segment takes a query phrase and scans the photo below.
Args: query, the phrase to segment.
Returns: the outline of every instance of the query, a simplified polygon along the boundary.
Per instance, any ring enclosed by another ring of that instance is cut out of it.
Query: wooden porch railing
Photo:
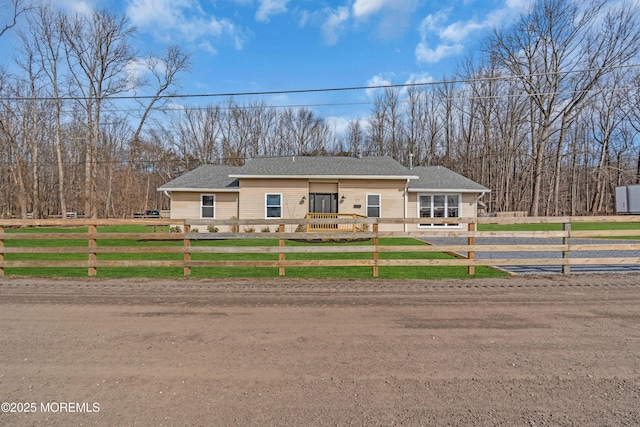
[[[306,224],[306,232],[325,231],[338,231],[353,232],[366,231],[365,228],[366,224],[359,224],[329,223],[325,224],[315,223]],[[357,214],[324,213],[307,213],[306,219],[342,219],[346,218],[348,219],[367,218],[367,217]]]

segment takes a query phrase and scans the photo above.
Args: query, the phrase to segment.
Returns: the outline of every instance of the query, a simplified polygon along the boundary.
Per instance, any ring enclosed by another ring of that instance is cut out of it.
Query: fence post
[[[97,253],[94,251],[89,251],[88,256],[89,265],[88,270],[88,276],[97,276],[97,268],[91,265],[97,260]],[[88,248],[97,248],[97,239],[95,238],[89,237],[88,242]],[[88,231],[89,235],[94,234],[94,236],[97,232],[97,226],[93,225],[88,225]]]
[[[184,224],[183,228],[184,234],[184,238],[183,243],[184,249],[183,262],[184,260],[183,275],[188,277],[191,273],[190,260],[191,262],[191,254],[189,250],[191,244],[190,240],[187,235],[190,231],[190,225]]]
[[[4,235],[4,227],[0,226],[0,249],[2,249],[5,247],[4,244],[3,233]],[[0,277],[4,277],[5,272],[4,268],[1,264],[0,267]],[[4,262],[5,258],[4,256],[4,252],[0,251],[0,263]]]
[[[475,255],[474,251],[471,250],[473,245],[475,244],[475,237],[469,235],[467,244],[470,246],[468,252],[468,260],[473,260],[475,259]],[[477,231],[476,230],[476,226],[475,222],[470,222],[468,225],[468,231],[473,232]],[[468,274],[470,275],[474,275],[475,273],[475,266],[473,265],[468,265]]]
[[[281,265],[280,267],[279,265],[279,276],[285,276],[285,267]],[[283,252],[279,252],[279,260],[280,262],[285,261],[285,253]],[[284,233],[285,229],[285,225],[284,224],[280,224],[278,228],[279,233]],[[279,247],[284,247],[285,243],[284,239],[280,238],[279,241]]]
[[[373,231],[375,234],[373,240],[374,249],[373,256],[374,263],[373,270],[373,277],[378,277],[379,272],[378,261],[379,256],[378,249],[379,240],[378,237],[378,232],[379,226],[377,222],[373,224]]]
[[[566,233],[566,235],[563,239],[563,245],[568,245],[568,248],[570,249],[570,243],[569,237],[571,229],[571,223],[570,222],[566,223],[563,223],[563,229]],[[562,269],[563,274],[570,274],[570,264],[563,264]],[[562,252],[562,258],[568,260],[571,256],[570,250]]]

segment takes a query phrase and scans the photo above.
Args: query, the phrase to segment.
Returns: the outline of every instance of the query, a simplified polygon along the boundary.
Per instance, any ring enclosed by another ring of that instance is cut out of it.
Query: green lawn
[[[433,279],[469,277],[466,267],[448,267],[427,266],[423,267],[379,267],[379,278]],[[286,277],[325,278],[372,278],[372,267],[337,267],[286,267]],[[278,267],[251,267],[191,267],[191,277],[278,277]],[[183,241],[147,241],[109,238],[107,233],[148,232],[148,228],[133,226],[100,227],[98,231],[105,234],[104,238],[98,238],[98,246],[127,247],[171,246],[181,246]],[[183,277],[182,267],[134,267],[108,268],[98,268],[98,277],[143,277],[154,278]],[[87,270],[83,268],[66,268],[49,267],[45,268],[5,268],[5,275],[81,277],[87,277]],[[56,239],[14,240],[6,239],[5,247],[52,247],[87,246],[87,239]],[[182,253],[111,253],[98,255],[98,260],[182,260]],[[337,253],[304,253],[286,254],[286,259],[293,260],[372,259],[372,253],[335,252]],[[278,254],[268,253],[253,254],[247,253],[228,254],[192,253],[191,260],[278,260]],[[278,239],[256,239],[192,241],[192,246],[278,246]],[[5,254],[5,260],[87,260],[87,254]],[[435,259],[452,258],[447,254],[426,252],[422,253],[408,252],[404,253],[379,253],[379,259]],[[54,233],[87,232],[86,228],[67,229],[40,228],[34,229],[7,230],[7,232],[24,233]],[[379,245],[419,245],[425,243],[409,238],[380,239]],[[371,241],[340,243],[323,243],[315,244],[304,242],[285,241],[286,246],[338,245],[371,245]],[[503,277],[505,273],[486,267],[476,267],[474,277]]]

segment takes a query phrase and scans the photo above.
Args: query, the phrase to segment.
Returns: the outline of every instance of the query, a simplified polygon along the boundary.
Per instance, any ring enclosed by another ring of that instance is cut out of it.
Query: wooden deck
[[[318,223],[313,223],[311,224],[306,224],[306,232],[329,231],[336,232],[334,231],[356,232],[367,231],[368,224],[344,223],[330,223],[326,224]],[[307,213],[306,219],[361,219],[367,217],[357,214],[324,213]]]

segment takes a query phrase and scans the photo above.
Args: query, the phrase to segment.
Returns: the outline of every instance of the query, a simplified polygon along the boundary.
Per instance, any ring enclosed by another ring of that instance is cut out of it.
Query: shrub
[[[365,232],[369,231],[369,224],[361,224],[359,227],[359,231],[364,232]]]
[[[243,231],[246,233],[253,233],[255,232],[255,228],[250,226],[246,227],[244,227]]]
[[[173,226],[171,227],[170,228],[170,233],[180,233],[182,232],[182,228],[179,226]]]
[[[208,225],[208,227],[207,228],[210,233],[217,233],[219,231],[217,227],[213,225]]]
[[[232,233],[238,233],[239,231],[239,225],[237,224],[233,225],[230,225],[229,227],[229,231]],[[229,220],[235,220],[239,219],[235,216],[233,216],[229,218],[231,219]]]
[[[264,226],[261,230],[262,233],[270,233],[271,230],[270,229],[267,225],[265,228]]]

